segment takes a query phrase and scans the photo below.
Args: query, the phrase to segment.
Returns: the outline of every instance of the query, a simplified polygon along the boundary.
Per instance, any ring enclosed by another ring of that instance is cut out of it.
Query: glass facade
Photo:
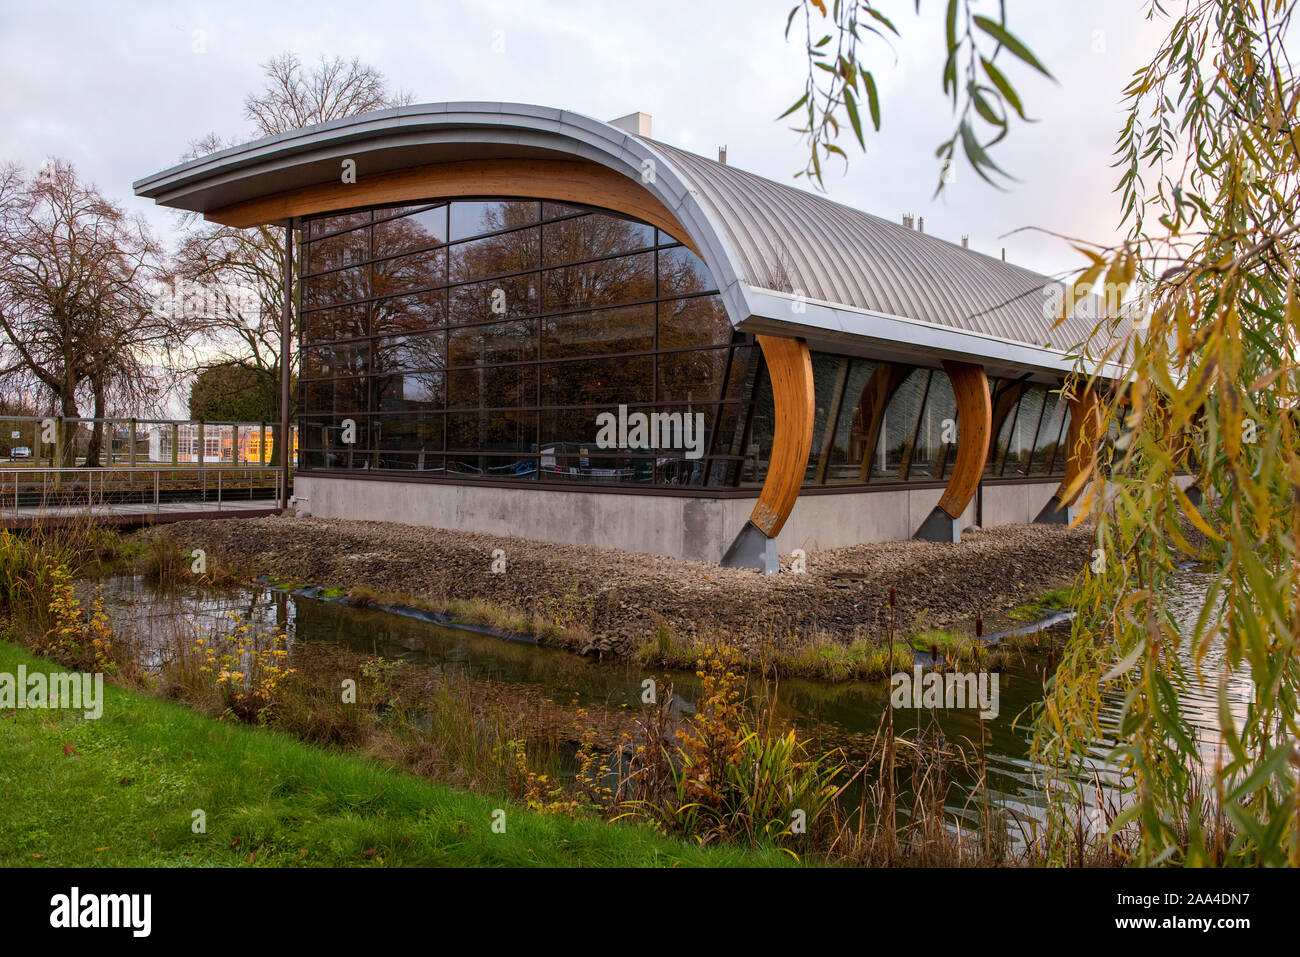
[[[775,421],[771,384],[753,337],[734,332],[708,268],[689,248],[655,227],[609,211],[530,199],[437,201],[307,218],[299,228],[300,467],[457,480],[732,488],[762,485],[771,459]],[[805,487],[942,482],[950,476],[961,431],[951,382],[942,370],[814,352],[815,421]],[[986,473],[990,478],[1062,474],[1069,417],[1058,393],[1045,385],[993,381],[994,436]]]
[[[1066,439],[1069,422],[1067,403],[1062,400],[1059,386],[1054,387],[1014,380],[993,380],[991,384],[993,397],[994,437],[985,469],[986,477],[1022,477],[1040,475],[1062,475],[1065,469]]]
[[[428,203],[309,218],[299,232],[302,464],[307,469],[373,470],[450,478],[659,485],[734,485],[740,454],[732,451],[752,342],[734,333],[709,271],[691,250],[657,228],[613,213],[528,199]],[[609,418],[617,421],[614,431],[601,432]]]
[[[955,394],[949,377],[941,370],[813,352],[812,359],[816,396],[813,446],[803,486],[945,482],[952,474],[960,433]],[[1059,393],[1046,386],[992,380],[995,440],[991,445],[986,477],[1056,476],[1064,473],[1064,437],[1069,417]],[[762,486],[770,459],[775,418],[770,385],[761,362],[748,411],[740,485]]]

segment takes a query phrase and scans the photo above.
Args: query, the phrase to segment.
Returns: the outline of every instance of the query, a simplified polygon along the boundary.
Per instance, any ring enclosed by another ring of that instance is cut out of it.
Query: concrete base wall
[[[547,541],[581,544],[718,562],[751,513],[756,498],[716,498],[440,484],[301,476],[295,476],[293,504],[298,515],[401,523]],[[780,554],[799,548],[810,551],[869,542],[909,539],[939,501],[941,489],[891,489],[887,490],[801,496],[776,542]],[[984,526],[1032,522],[1057,486],[1056,480],[1030,484],[986,486],[983,490]],[[974,501],[961,518],[960,527],[975,525]]]

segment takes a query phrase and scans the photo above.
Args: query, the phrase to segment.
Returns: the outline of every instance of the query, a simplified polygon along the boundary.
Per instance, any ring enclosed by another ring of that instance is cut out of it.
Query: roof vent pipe
[[[727,165],[727,145],[721,145],[718,150],[718,162],[724,165]]]
[[[919,216],[917,223],[917,231],[924,233],[924,218]]]
[[[1001,257],[1002,261],[1006,261],[1005,248],[1006,247],[1002,247],[1001,252]]]
[[[968,234],[963,234],[961,238],[961,243],[963,248],[969,248],[969,238]]]

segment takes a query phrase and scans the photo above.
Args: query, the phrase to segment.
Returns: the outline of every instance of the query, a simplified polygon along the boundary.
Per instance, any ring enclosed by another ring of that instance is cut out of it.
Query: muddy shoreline
[[[669,634],[677,643],[725,643],[744,651],[830,641],[839,644],[883,638],[890,624],[889,590],[898,590],[893,622],[896,634],[968,626],[977,614],[988,621],[1051,590],[1071,585],[1093,549],[1091,527],[1011,526],[967,531],[961,543],[891,542],[809,552],[804,574],[790,574],[789,556],[782,557],[782,575],[770,576],[693,561],[604,549],[386,523],[269,517],[234,521],[183,522],[136,532],[137,537],[171,536],[184,550],[203,548],[210,566],[247,577],[270,576],[281,581],[404,596],[431,603],[477,601],[557,626],[541,639],[580,653],[633,659],[658,635]],[[493,572],[496,549],[504,551],[505,571]]]

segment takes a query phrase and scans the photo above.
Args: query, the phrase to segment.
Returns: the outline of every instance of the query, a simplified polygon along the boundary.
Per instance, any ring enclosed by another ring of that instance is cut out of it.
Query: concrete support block
[[[913,535],[913,539],[927,541],[957,543],[961,542],[960,522],[942,509],[935,506]]]
[[[1077,515],[1077,510],[1072,507],[1063,505],[1054,494],[1044,506],[1034,520],[1035,524],[1058,524],[1067,525],[1072,524]]]
[[[726,552],[721,563],[724,567],[741,568],[753,568],[765,574],[775,574],[780,571],[775,539],[769,537],[752,522],[747,522]]]

